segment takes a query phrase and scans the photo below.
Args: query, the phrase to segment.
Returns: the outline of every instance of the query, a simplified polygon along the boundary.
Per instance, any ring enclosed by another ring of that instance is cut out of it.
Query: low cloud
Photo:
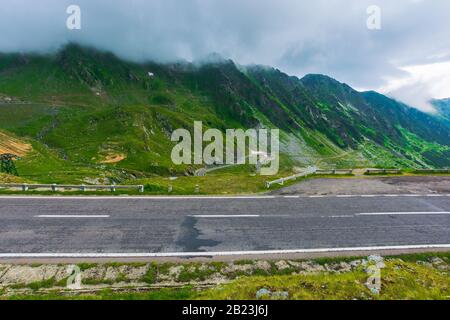
[[[68,42],[76,42],[112,51],[121,57],[137,61],[149,60],[172,61],[180,59],[195,60],[214,52],[243,64],[255,63],[275,66],[288,73],[301,76],[307,73],[321,73],[330,75],[357,88],[373,89],[391,87],[390,93],[419,108],[425,109],[421,101],[427,96],[436,98],[436,92],[450,97],[450,85],[441,85],[439,90],[436,83],[415,80],[415,88],[410,82],[402,87],[393,88],[392,83],[409,77],[405,66],[429,65],[438,62],[450,61],[450,18],[450,1],[446,0],[380,0],[376,1],[381,10],[381,30],[367,30],[367,7],[374,4],[372,0],[323,0],[309,1],[287,0],[182,0],[119,0],[115,1],[63,0],[43,0],[36,2],[25,0],[8,0],[1,3],[2,15],[0,22],[0,52],[29,51],[47,52],[56,50]],[[69,31],[66,27],[66,8],[73,3],[81,7],[82,29]]]
[[[404,76],[387,79],[385,86],[378,89],[379,91],[396,98],[408,104],[427,112],[435,112],[435,108],[431,105],[430,100],[435,99],[443,99],[449,97],[450,79],[450,62],[437,62],[429,64],[410,66],[399,68],[404,72]]]

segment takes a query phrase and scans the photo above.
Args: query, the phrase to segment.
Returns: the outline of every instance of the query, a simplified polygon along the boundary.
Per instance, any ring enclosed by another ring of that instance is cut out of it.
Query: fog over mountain
[[[83,182],[88,168],[91,175],[119,181],[152,175],[192,175],[194,168],[188,164],[174,165],[171,152],[174,144],[171,138],[174,130],[181,128],[191,131],[194,121],[200,121],[208,128],[217,128],[223,132],[230,128],[278,128],[280,132],[280,168],[312,166],[346,168],[363,167],[440,168],[450,166],[450,118],[443,113],[449,108],[446,100],[435,100],[436,109],[443,110],[438,114],[427,114],[374,91],[358,92],[348,85],[326,75],[310,74],[300,78],[291,76],[272,67],[253,65],[243,66],[211,54],[205,63],[135,63],[119,58],[109,52],[70,43],[53,55],[21,54],[0,54],[0,129],[1,137],[0,150],[10,150],[18,145],[31,145],[34,151],[26,154],[19,169],[27,174],[35,175],[36,167],[43,175],[41,180],[50,183],[61,181]],[[49,175],[47,162],[58,168]],[[80,172],[69,177],[66,172]]]
[[[400,0],[396,1],[380,0],[376,2],[381,10],[381,30],[369,30],[366,25],[368,15],[366,10],[374,1],[362,0],[324,0],[308,1],[286,0],[277,1],[261,0],[218,0],[214,1],[198,0],[145,0],[91,1],[43,0],[38,3],[25,0],[8,0],[1,3],[2,16],[1,23],[0,52],[55,51],[68,42],[74,42],[112,51],[121,57],[137,61],[149,60],[170,61],[181,59],[198,60],[214,52],[243,64],[255,63],[273,66],[300,77],[308,73],[326,74],[345,82],[359,89],[376,89],[423,110],[432,110],[428,99],[450,97],[450,38],[447,33],[450,28],[450,2],[446,0]],[[66,26],[67,6],[75,4],[81,8],[81,30],[68,30]]]

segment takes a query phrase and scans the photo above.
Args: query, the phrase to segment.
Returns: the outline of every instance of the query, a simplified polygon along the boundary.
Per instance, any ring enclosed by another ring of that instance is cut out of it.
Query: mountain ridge
[[[183,62],[168,64],[127,62],[110,53],[71,44],[53,55],[19,54],[0,54],[0,111],[0,129],[28,140],[33,144],[34,156],[38,158],[45,154],[62,168],[69,166],[85,169],[95,174],[133,177],[151,175],[189,174],[195,168],[174,166],[170,161],[171,133],[176,128],[192,129],[193,121],[202,121],[206,127],[224,130],[228,128],[280,128],[283,165],[290,167],[318,164],[331,167],[369,166],[437,167],[450,165],[450,120],[427,114],[375,92],[359,92],[347,85],[325,75],[310,74],[302,78],[288,75],[277,69],[265,66],[240,66],[229,60],[216,58],[212,63],[195,63]],[[26,174],[35,170],[45,172],[45,167],[25,157],[19,165]],[[121,159],[115,163],[110,163],[104,159]],[[53,180],[59,177],[50,175],[44,179]],[[5,101],[6,97],[16,102]]]
[[[436,108],[439,115],[440,116],[449,121],[450,121],[450,98],[447,98],[443,99],[435,99],[431,101],[431,104]]]

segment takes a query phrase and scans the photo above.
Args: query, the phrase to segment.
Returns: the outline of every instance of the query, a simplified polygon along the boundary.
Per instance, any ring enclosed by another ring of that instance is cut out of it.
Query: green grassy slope
[[[254,66],[247,69],[247,73],[259,84],[281,100],[295,113],[303,127],[312,130],[318,130],[337,146],[343,149],[361,150],[373,163],[381,165],[388,163],[396,164],[402,166],[444,166],[450,164],[450,146],[449,131],[450,123],[437,117],[429,115],[375,92],[358,92],[346,85],[324,75],[308,75],[301,79],[290,77],[275,69]],[[369,145],[371,152],[366,152]]]
[[[422,113],[376,93],[360,93],[328,77],[313,75],[300,79],[288,76],[271,68],[254,67],[242,68],[227,60],[204,64],[179,63],[175,64],[133,63],[122,60],[111,54],[71,44],[53,55],[0,54],[0,129],[23,139],[33,146],[33,150],[17,163],[21,175],[36,181],[51,182],[77,182],[95,179],[118,182],[155,176],[182,175],[192,173],[195,168],[190,166],[174,166],[169,158],[173,144],[170,140],[171,132],[179,127],[192,131],[193,121],[202,121],[205,127],[222,129],[266,127],[282,129],[283,168],[316,164],[322,166],[443,166],[450,165],[450,124],[444,120]]]
[[[435,100],[432,101],[433,106],[437,109],[438,115],[446,120],[450,121],[450,98],[447,99]]]

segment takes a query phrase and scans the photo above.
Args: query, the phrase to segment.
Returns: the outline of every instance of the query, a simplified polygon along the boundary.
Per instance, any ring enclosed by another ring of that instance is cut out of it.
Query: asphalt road
[[[184,253],[235,252],[285,250],[417,245],[437,245],[450,244],[450,195],[432,196],[376,196],[304,197],[282,197],[278,196],[234,198],[213,197],[209,198],[150,198],[100,197],[94,198],[0,197],[0,258],[34,254],[107,254]]]

